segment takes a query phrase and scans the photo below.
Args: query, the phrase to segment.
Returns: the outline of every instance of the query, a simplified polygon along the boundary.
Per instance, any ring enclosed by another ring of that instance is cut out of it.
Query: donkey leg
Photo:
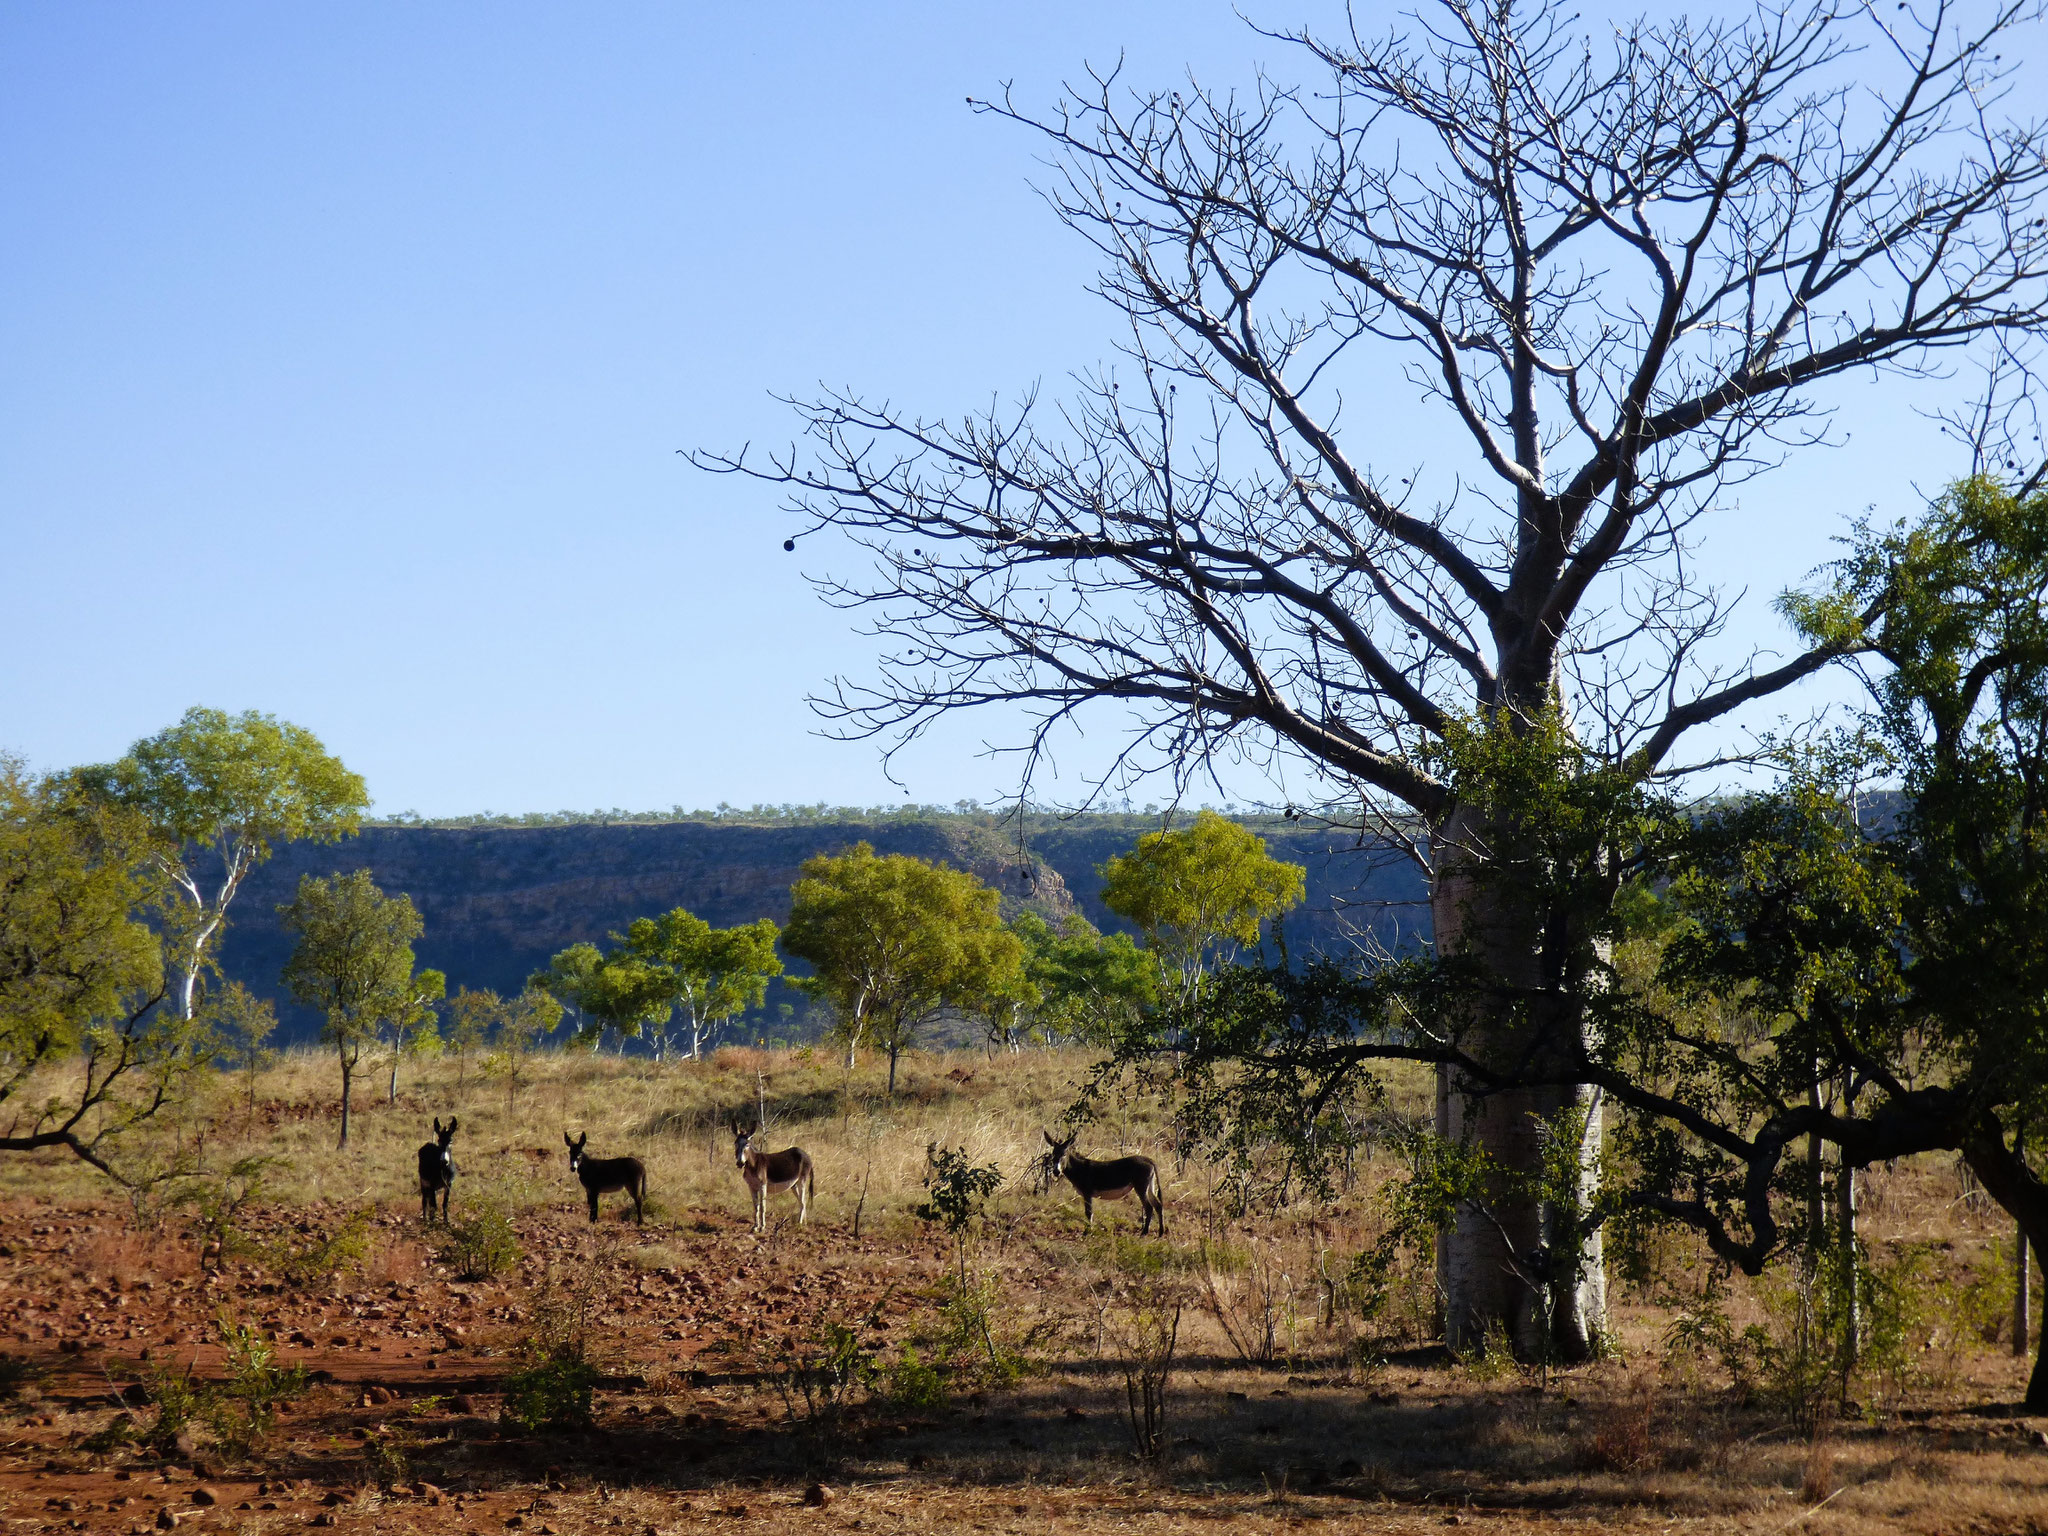
[[[1092,1215],[1093,1199],[1092,1195],[1083,1193],[1084,1207],[1084,1230],[1092,1229]]]
[[[589,1190],[587,1194],[588,1211],[589,1221],[593,1224],[597,1223],[599,1216],[599,1194],[594,1190]]]
[[[633,1192],[636,1225],[644,1225],[644,1185],[636,1185]]]
[[[813,1180],[807,1176],[799,1185],[797,1190],[799,1207],[799,1226],[807,1225],[808,1208]]]

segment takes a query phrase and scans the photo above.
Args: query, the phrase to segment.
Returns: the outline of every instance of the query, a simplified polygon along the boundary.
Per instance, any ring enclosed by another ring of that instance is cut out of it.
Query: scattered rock
[[[219,1495],[209,1486],[202,1484],[192,1490],[190,1496],[191,1500],[195,1505],[204,1506],[212,1506],[219,1503]]]
[[[455,1412],[467,1415],[472,1415],[478,1412],[476,1400],[472,1395],[465,1393],[460,1393],[453,1396],[450,1401],[450,1406]]]
[[[814,1482],[805,1489],[802,1502],[807,1507],[820,1508],[830,1504],[835,1497],[833,1491],[821,1483]]]
[[[181,1516],[175,1511],[167,1507],[158,1509],[155,1519],[155,1525],[159,1528],[168,1530],[175,1528],[178,1524]]]
[[[336,1517],[332,1511],[323,1511],[314,1515],[309,1523],[316,1527],[331,1527],[337,1523]]]

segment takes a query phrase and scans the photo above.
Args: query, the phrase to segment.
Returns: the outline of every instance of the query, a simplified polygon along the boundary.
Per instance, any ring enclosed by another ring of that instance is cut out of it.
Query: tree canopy
[[[341,1146],[348,1143],[353,1082],[362,1054],[389,1022],[413,1018],[446,988],[439,972],[415,972],[413,946],[424,926],[407,895],[385,896],[365,869],[326,878],[303,876],[293,901],[278,908],[284,925],[296,940],[282,978],[296,1000],[324,1015],[323,1037],[335,1047],[342,1074]]]
[[[211,1058],[209,1029],[165,1006],[171,988],[166,948],[182,952],[189,936],[165,874],[162,837],[144,816],[124,806],[83,793],[69,776],[32,776],[19,761],[0,754],[0,1106],[11,1113],[0,1151],[63,1150],[110,1174],[117,1136],[177,1100],[192,1071]]]
[[[1001,923],[999,895],[971,873],[905,855],[878,856],[864,841],[840,855],[818,855],[806,861],[792,889],[791,917],[782,937],[786,951],[814,966],[814,975],[796,983],[832,1004],[850,1052],[871,1041],[889,1055],[889,1090],[893,1095],[899,1058],[925,1024],[946,1009],[974,1013],[1022,984],[1023,944]]]
[[[304,728],[254,710],[233,716],[214,709],[194,706],[177,724],[135,743],[119,762],[80,770],[82,782],[147,816],[162,837],[164,869],[197,913],[184,960],[180,1004],[189,1018],[197,1009],[197,984],[208,950],[244,877],[281,841],[330,841],[355,832],[370,801],[366,785]],[[197,849],[217,855],[217,874],[204,878],[190,856]]]
[[[1129,854],[1113,857],[1102,866],[1104,905],[1136,925],[1179,990],[1189,992],[1209,967],[1232,960],[1239,948],[1258,943],[1263,923],[1300,904],[1305,891],[1305,870],[1268,856],[1264,840],[1252,831],[1205,808],[1189,827],[1144,834]]]

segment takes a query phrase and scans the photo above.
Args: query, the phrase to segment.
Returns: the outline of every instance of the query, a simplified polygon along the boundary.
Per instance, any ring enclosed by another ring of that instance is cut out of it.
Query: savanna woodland
[[[872,557],[816,585],[879,640],[879,669],[837,680],[815,702],[838,734],[898,746],[983,705],[1018,734],[1017,882],[850,838],[815,848],[749,921],[723,927],[679,906],[565,946],[512,988],[421,963],[422,910],[339,852],[364,826],[369,788],[304,728],[198,708],[115,763],[42,774],[0,759],[0,1332],[0,1510],[28,1529],[666,1530],[735,1525],[1177,1529],[1200,1520],[1736,1530],[2048,1531],[2048,1358],[2032,1261],[2048,1236],[2048,497],[2034,368],[2048,320],[2048,130],[2031,114],[2044,40],[2039,4],[1763,4],[1614,24],[1553,5],[1450,2],[1340,31],[1259,33],[1274,68],[1239,93],[1089,73],[1051,104],[1007,94],[971,109],[1038,145],[1050,212],[1096,252],[1116,354],[1062,391],[963,416],[917,415],[849,391],[797,400],[798,440],[782,454],[695,449],[696,466],[781,487],[799,532]],[[1955,460],[1927,466],[1920,514],[1882,525],[1837,508],[1841,555],[1753,613],[1698,577],[1691,552],[1784,464],[1837,452],[1871,390],[1942,400]],[[1168,774],[1184,797],[1263,774],[1278,816],[1165,815],[1095,869],[1104,929],[1055,893],[1028,850],[1030,784],[1073,726],[1129,727],[1104,789]],[[1427,921],[1299,927],[1310,882],[1260,834],[1307,825],[1420,872]],[[275,974],[231,974],[222,949],[252,875],[286,844],[338,850],[276,905],[291,956]],[[1413,465],[1382,399],[1439,417],[1448,457]],[[1816,713],[1794,686],[1826,673],[1853,702]]]

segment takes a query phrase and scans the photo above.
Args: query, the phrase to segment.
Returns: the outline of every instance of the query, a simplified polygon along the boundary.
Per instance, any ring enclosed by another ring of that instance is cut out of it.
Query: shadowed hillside
[[[515,989],[555,952],[578,941],[602,942],[633,919],[684,905],[717,926],[788,915],[788,891],[804,859],[866,839],[882,853],[905,853],[970,869],[1002,893],[1006,913],[1028,905],[1055,919],[1078,910],[1104,929],[1124,926],[1100,905],[1097,865],[1130,847],[1138,832],[1135,817],[1101,817],[1047,822],[1030,832],[1024,854],[1012,834],[979,817],[944,817],[767,825],[712,820],[517,827],[374,826],[338,845],[287,845],[250,877],[236,903],[222,959],[226,973],[279,1002],[282,1041],[305,1039],[318,1021],[288,1004],[276,980],[290,948],[275,914],[303,877],[368,867],[384,890],[409,894],[426,922],[419,961],[447,972],[450,985]],[[1418,876],[1377,848],[1356,848],[1348,835],[1290,828],[1264,831],[1272,853],[1307,868],[1308,901],[1285,925],[1290,954],[1349,947],[1353,927],[1397,944],[1426,929],[1426,909],[1405,905],[1352,907],[1353,902],[1408,902],[1422,894]],[[779,987],[769,994],[766,1019],[795,995]]]

